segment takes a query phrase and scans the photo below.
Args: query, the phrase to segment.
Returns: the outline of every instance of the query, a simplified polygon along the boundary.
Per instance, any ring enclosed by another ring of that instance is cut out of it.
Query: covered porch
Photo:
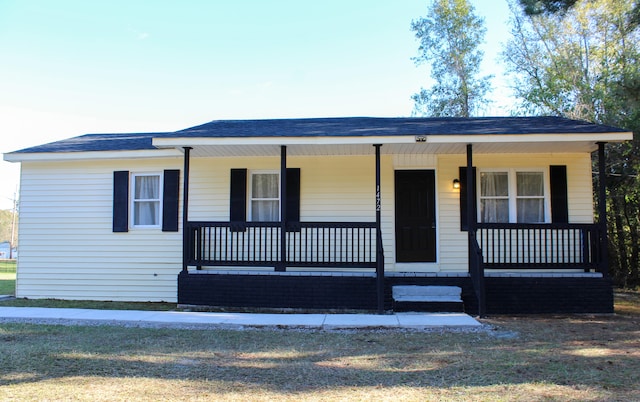
[[[391,308],[391,287],[397,284],[461,286],[466,310],[483,316],[517,293],[524,295],[533,278],[543,287],[551,283],[568,283],[576,278],[580,281],[598,281],[599,296],[592,293],[592,298],[601,300],[607,297],[606,223],[548,223],[532,224],[510,223],[478,223],[474,186],[464,186],[460,191],[461,203],[466,203],[468,229],[459,235],[468,237],[468,268],[463,272],[390,272],[385,270],[384,233],[381,214],[385,207],[382,196],[381,157],[399,155],[461,155],[466,157],[467,184],[473,182],[474,154],[537,153],[549,149],[549,139],[529,138],[525,141],[507,137],[500,141],[488,136],[459,136],[435,137],[419,135],[389,137],[309,138],[270,138],[250,141],[246,138],[163,138],[154,140],[154,146],[178,148],[184,150],[183,227],[183,268],[178,281],[178,303],[240,308],[358,309],[385,312]],[[230,214],[227,221],[189,220],[190,172],[192,158],[238,157],[244,158],[256,155],[280,158],[280,218],[276,221],[249,221],[246,216]],[[291,182],[288,172],[288,157],[347,155],[369,156],[370,177],[375,178],[369,192],[374,207],[368,212],[369,220],[345,221],[305,221],[300,219],[300,211],[290,202],[295,181]],[[562,137],[551,141],[554,149],[569,152],[590,152],[595,142]],[[496,283],[504,283],[507,277],[511,291],[494,291]],[[598,144],[602,170],[604,165],[604,142]],[[604,205],[604,193],[600,191],[600,204]]]

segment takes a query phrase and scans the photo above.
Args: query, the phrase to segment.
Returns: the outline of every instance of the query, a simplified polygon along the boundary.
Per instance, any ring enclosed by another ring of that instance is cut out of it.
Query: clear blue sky
[[[417,55],[418,43],[410,30],[410,22],[426,14],[429,0],[326,0],[320,1],[288,0],[191,0],[187,1],[141,0],[88,1],[84,0],[0,0],[0,153],[87,133],[160,131],[173,131],[217,119],[350,116],[409,116],[412,109],[411,95],[430,83],[427,66],[416,67],[411,58]],[[507,36],[507,0],[472,0],[478,14],[485,18],[488,31],[486,38],[484,72],[496,76],[494,95],[496,102],[486,115],[506,115],[507,91],[501,82],[502,72],[495,58]],[[0,166],[0,209],[8,209],[18,182],[18,165],[1,161]]]

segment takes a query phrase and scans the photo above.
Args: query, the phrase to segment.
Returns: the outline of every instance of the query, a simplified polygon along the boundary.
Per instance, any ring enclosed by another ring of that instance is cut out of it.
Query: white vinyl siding
[[[132,230],[126,233],[112,233],[113,171],[127,170],[139,174],[160,172],[166,169],[182,169],[183,158],[164,158],[47,162],[23,162],[22,169],[17,297],[41,298],[148,301],[176,302],[177,278],[182,264],[182,232],[163,232],[159,230]],[[465,275],[467,271],[467,233],[460,230],[459,190],[452,189],[452,181],[459,176],[458,168],[466,163],[463,154],[413,157],[383,154],[381,162],[382,232],[386,272],[419,271],[423,269],[396,265],[394,251],[394,169],[436,169],[438,262],[435,266],[442,274]],[[301,192],[300,209],[301,221],[344,221],[375,222],[375,156],[369,156],[288,156],[287,166],[301,169]],[[249,171],[279,171],[280,157],[217,158],[195,157],[191,159],[189,220],[229,221],[230,169],[245,168]],[[474,165],[481,171],[486,168],[548,171],[549,165],[567,165],[569,221],[573,223],[593,223],[593,213],[590,154],[475,154]]]
[[[20,222],[19,241],[20,253],[18,265],[16,292],[18,297],[99,300],[154,301],[176,302],[177,276],[181,269],[182,245],[182,232],[163,232],[159,230],[135,230],[124,233],[112,233],[113,187],[113,171],[124,170],[141,173],[181,168],[182,161],[179,157],[159,160],[150,159],[134,160],[103,160],[60,162],[23,162],[21,172]]]

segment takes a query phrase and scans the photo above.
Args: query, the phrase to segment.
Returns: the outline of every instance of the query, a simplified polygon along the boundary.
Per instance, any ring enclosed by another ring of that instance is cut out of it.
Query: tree
[[[550,14],[565,13],[575,5],[578,0],[519,0],[519,2],[522,7],[525,14],[529,15]],[[628,14],[628,22],[634,29],[640,26],[640,2],[636,1],[633,7]]]
[[[0,210],[0,243],[5,242],[10,242],[11,240],[12,229],[14,229],[14,243],[16,238],[15,231],[13,215],[13,210]],[[17,226],[17,221],[15,221],[15,225]]]
[[[640,249],[640,182],[638,178],[640,167],[640,32],[630,21],[636,8],[632,3],[616,0],[591,0],[578,2],[564,13],[546,13],[530,16],[512,3],[512,36],[502,53],[512,80],[514,93],[520,101],[519,112],[558,115],[622,127],[634,131],[634,142],[607,145],[608,212],[610,251],[614,279],[619,285],[634,287],[640,285]]]
[[[574,6],[577,0],[519,0],[520,5],[523,7],[524,12],[528,15],[537,15],[545,13],[553,14],[567,12],[570,8]]]
[[[479,77],[479,67],[484,54],[478,47],[483,41],[486,30],[483,19],[474,14],[474,9],[467,0],[434,0],[429,9],[427,17],[413,21],[411,27],[420,43],[419,51],[420,55],[413,60],[418,64],[430,62],[431,76],[436,82],[430,89],[421,88],[420,92],[413,95],[414,105],[414,114],[432,116],[451,116],[468,117],[477,113],[487,103],[486,96],[490,88],[490,76]]]

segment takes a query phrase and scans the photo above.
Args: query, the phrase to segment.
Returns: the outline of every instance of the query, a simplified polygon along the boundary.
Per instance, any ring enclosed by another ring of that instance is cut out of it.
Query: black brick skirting
[[[304,309],[323,310],[377,310],[376,278],[357,276],[304,276],[282,275],[212,274],[187,274],[181,273],[178,278],[178,304],[241,308]],[[486,277],[487,314],[585,313],[613,313],[613,293],[611,281],[607,278],[575,277],[550,278],[546,277]],[[461,287],[465,313],[478,314],[477,302],[470,278],[466,277],[386,277],[385,286],[385,309],[392,309],[391,290],[392,285],[445,285]]]
[[[178,304],[235,307],[315,309],[323,310],[336,309],[376,310],[377,306],[376,291],[376,279],[372,277],[260,275],[187,274],[181,273],[178,278]]]
[[[613,313],[613,289],[611,280],[606,278],[568,277],[555,278],[523,277],[512,278],[507,277],[490,277],[485,279],[486,286],[487,310],[488,314],[551,313]]]

